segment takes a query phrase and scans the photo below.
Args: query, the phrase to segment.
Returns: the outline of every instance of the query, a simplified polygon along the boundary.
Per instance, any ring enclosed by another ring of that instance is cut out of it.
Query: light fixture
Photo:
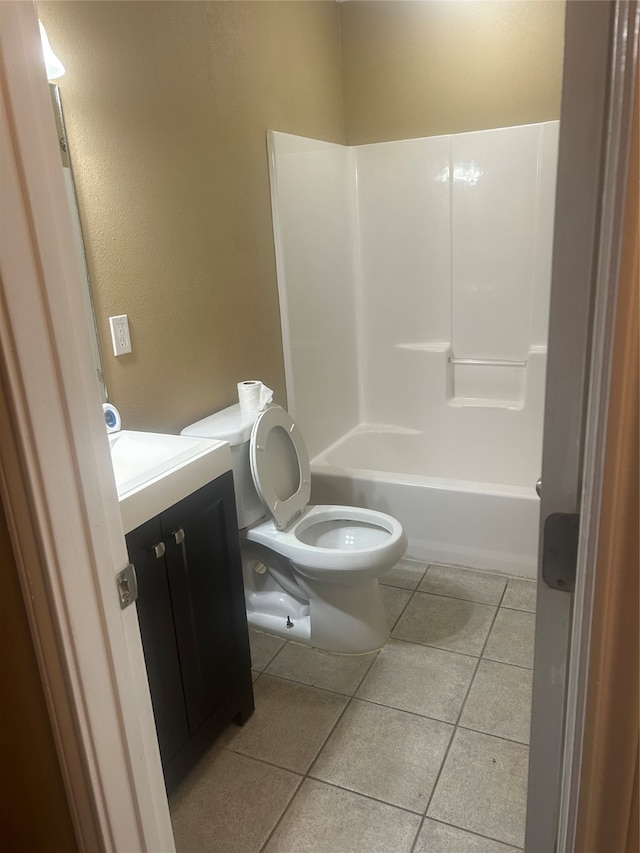
[[[39,21],[41,41],[48,80],[51,81],[57,79],[65,74],[65,70],[64,66],[60,60],[55,54],[50,44],[43,24]]]

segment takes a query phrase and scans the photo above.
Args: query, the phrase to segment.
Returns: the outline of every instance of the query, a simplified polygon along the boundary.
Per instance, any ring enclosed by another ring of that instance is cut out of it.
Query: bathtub
[[[353,429],[327,449],[312,459],[312,502],[365,506],[388,513],[400,520],[408,536],[407,557],[427,562],[443,563],[535,579],[537,571],[539,500],[535,492],[535,482],[539,474],[539,453],[503,429],[485,430],[482,445],[475,441],[459,441],[455,433],[436,431],[432,434],[399,428],[361,425]]]

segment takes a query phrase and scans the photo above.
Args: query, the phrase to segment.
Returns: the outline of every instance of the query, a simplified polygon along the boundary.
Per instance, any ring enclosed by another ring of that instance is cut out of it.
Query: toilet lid
[[[250,443],[250,463],[253,480],[257,491],[265,507],[274,519],[278,528],[283,529],[300,512],[307,506],[310,498],[310,468],[309,457],[300,431],[288,413],[279,406],[273,406],[259,414],[253,426]]]

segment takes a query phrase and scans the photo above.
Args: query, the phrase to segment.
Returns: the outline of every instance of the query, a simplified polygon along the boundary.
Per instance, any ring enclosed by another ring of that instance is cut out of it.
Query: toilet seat
[[[251,472],[256,490],[271,518],[246,528],[246,539],[261,544],[286,557],[306,578],[349,584],[368,575],[374,577],[401,558],[406,548],[406,537],[400,523],[391,516],[366,508],[335,505],[308,506],[311,490],[309,457],[300,431],[288,413],[279,406],[273,406],[258,415],[252,430],[249,451]]]
[[[311,493],[309,456],[299,429],[288,413],[279,406],[272,406],[259,414],[252,428],[249,451],[251,471],[256,490],[265,508],[273,518],[279,530],[286,528],[289,523],[307,507]]]

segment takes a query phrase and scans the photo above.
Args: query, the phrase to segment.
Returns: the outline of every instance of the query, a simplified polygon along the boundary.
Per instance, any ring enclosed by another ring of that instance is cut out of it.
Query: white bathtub
[[[473,441],[460,442],[451,432],[436,439],[422,432],[385,427],[359,426],[312,460],[312,502],[366,506],[390,514],[402,522],[409,540],[407,556],[419,560],[463,566],[534,578],[537,568],[539,504],[534,485],[538,475],[536,455],[520,442],[509,440],[509,430],[485,430],[483,445]]]

